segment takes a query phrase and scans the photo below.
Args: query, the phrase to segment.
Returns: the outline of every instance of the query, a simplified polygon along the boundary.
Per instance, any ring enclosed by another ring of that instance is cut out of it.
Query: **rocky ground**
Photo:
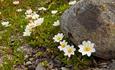
[[[25,69],[32,70],[73,70],[72,67],[66,67],[66,65],[61,64],[60,61],[57,60],[48,54],[45,55],[40,57],[36,54],[39,54],[36,52],[41,51],[43,52],[47,50],[46,49],[45,47],[37,48],[33,48],[28,46],[24,46],[20,48],[24,49],[23,50],[25,54],[25,63],[24,61],[23,65],[14,65],[15,70],[27,70]],[[115,70],[115,60],[103,60],[96,57],[95,58],[92,62],[94,64],[91,64],[89,68],[83,70]],[[44,64],[39,63],[43,61],[45,61],[43,60],[48,61],[48,63],[46,62],[47,66],[43,66]]]

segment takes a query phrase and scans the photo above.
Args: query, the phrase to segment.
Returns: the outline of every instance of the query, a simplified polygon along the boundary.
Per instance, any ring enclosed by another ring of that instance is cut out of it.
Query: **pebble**
[[[61,70],[70,70],[68,68],[64,67],[62,67]]]
[[[32,64],[31,61],[27,61],[29,62],[26,62],[26,65]]]
[[[35,70],[45,70],[47,69],[40,64],[38,64]]]

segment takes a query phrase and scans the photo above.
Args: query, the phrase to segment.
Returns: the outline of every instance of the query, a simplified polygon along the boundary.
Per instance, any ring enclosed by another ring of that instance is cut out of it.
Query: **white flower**
[[[32,19],[38,19],[39,17],[39,15],[35,12],[33,13],[32,14]]]
[[[55,21],[57,22],[54,22],[53,26],[59,26],[60,24],[59,20]]]
[[[73,5],[77,2],[75,1],[71,1],[70,0],[69,5]]]
[[[1,24],[6,27],[10,26],[8,21],[3,21]]]
[[[30,20],[30,23],[26,26],[25,31],[26,33],[26,31],[30,31],[37,26],[41,25],[43,23],[44,19],[45,18],[38,18],[37,20],[33,20],[35,21]]]
[[[57,13],[59,11],[55,10],[52,10],[51,12],[53,15]]]
[[[29,15],[32,14],[32,9],[27,9],[29,10],[26,10],[25,14]]]
[[[42,10],[46,11],[47,9],[44,7],[39,7],[38,10]]]
[[[75,50],[74,46],[67,45],[66,48],[65,50],[64,48],[64,52],[65,54],[63,55],[70,57],[72,57],[70,56],[76,54],[74,53],[76,49]]]
[[[63,41],[60,41],[60,46],[57,47],[61,50],[59,51],[61,51],[65,49],[67,45],[67,43],[64,39]]]
[[[28,31],[23,32],[23,36],[30,36],[31,34],[31,33],[28,29]]]
[[[27,30],[31,31],[32,29],[33,28],[37,26],[32,22],[30,23],[26,26],[25,32]]]
[[[59,33],[53,37],[54,41],[55,42],[59,42],[63,39],[64,35],[61,33]]]
[[[34,21],[35,26],[39,26],[40,25],[44,22],[44,18],[37,18],[39,19],[35,20]]]
[[[1,16],[1,11],[0,14]]]
[[[15,1],[13,1],[14,6],[15,5],[18,5],[19,3],[19,1],[17,0]]]
[[[83,54],[81,55],[86,55],[90,57],[92,55],[90,54],[96,51],[94,47],[95,44],[93,43],[90,42],[92,41],[83,41],[81,45],[79,45],[77,46],[81,49],[77,50],[81,53]]]
[[[25,12],[26,15],[26,19],[30,19],[30,18],[34,20],[38,19],[39,17],[39,16],[36,12],[32,12],[32,10],[30,9]]]
[[[22,11],[21,7],[20,9],[15,10],[18,12],[22,12]]]
[[[27,14],[25,18],[28,19],[32,18],[32,16],[33,15],[29,14],[28,15]]]

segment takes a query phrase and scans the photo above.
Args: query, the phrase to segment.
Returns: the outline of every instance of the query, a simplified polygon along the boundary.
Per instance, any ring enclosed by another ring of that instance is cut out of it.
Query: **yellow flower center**
[[[61,47],[64,48],[65,46],[65,44],[61,44]]]
[[[68,53],[71,53],[72,51],[72,49],[70,48],[68,48]]]
[[[84,51],[90,51],[92,49],[90,47],[86,47],[85,46]]]
[[[61,40],[60,36],[59,38],[58,36],[57,40]]]

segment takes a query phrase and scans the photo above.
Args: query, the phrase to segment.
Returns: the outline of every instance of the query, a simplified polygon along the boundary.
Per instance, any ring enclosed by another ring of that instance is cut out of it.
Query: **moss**
[[[49,66],[48,65],[48,61],[45,60],[39,63],[45,67]]]

